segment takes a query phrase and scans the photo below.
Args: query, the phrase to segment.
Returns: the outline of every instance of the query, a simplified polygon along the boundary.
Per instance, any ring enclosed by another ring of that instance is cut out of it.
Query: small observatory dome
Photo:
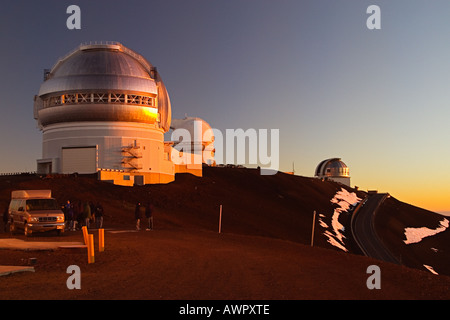
[[[214,154],[215,156],[214,135],[211,126],[203,119],[196,117],[186,117],[183,119],[172,119],[171,124],[171,129],[176,130],[186,130],[190,137],[191,141],[174,141],[174,146],[181,150],[190,150],[194,153],[203,155],[202,162],[211,165],[215,165]],[[183,132],[180,133],[183,137]]]
[[[175,130],[179,129],[183,129],[187,130],[190,134],[193,142],[197,142],[210,143],[214,141],[214,137],[211,131],[211,126],[204,120],[200,118],[196,117],[186,117],[183,119],[172,119],[171,124],[171,128]],[[199,141],[195,141],[196,138]]]
[[[317,178],[331,180],[345,184],[345,185],[350,186],[350,180],[349,169],[345,163],[339,158],[330,158],[332,159],[327,159],[320,162],[315,171],[315,175]]]

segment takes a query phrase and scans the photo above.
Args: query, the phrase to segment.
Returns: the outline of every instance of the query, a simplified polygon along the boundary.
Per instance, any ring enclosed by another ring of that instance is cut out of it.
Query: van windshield
[[[48,210],[57,210],[59,209],[55,199],[29,199],[31,200],[26,200],[26,205],[27,211]]]

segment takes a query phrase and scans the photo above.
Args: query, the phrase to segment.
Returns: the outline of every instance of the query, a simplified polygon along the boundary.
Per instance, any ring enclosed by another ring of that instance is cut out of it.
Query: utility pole
[[[221,233],[221,229],[222,215],[222,205],[220,205],[219,221],[219,223],[218,232]]]
[[[312,230],[311,239],[311,247],[313,247],[314,239],[315,222],[316,218],[316,211],[314,211],[313,214]]]

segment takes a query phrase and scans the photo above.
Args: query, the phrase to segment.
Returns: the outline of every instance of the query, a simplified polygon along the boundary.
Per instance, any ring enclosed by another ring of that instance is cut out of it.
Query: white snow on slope
[[[331,221],[332,230],[326,230],[322,233],[329,239],[327,241],[332,245],[346,252],[348,251],[345,246],[344,241],[345,237],[343,233],[344,227],[339,221],[340,214],[349,210],[351,205],[356,205],[360,200],[354,192],[349,193],[346,189],[342,188],[336,194],[330,201],[330,202],[338,205],[339,207],[334,210]],[[328,228],[328,225],[319,218],[320,226]]]
[[[319,214],[319,222],[320,226],[324,228],[328,228],[328,225],[321,219],[325,217],[325,215],[321,214]]]
[[[435,235],[446,230],[449,226],[449,222],[450,221],[445,218],[440,222],[440,227],[436,228],[437,229],[432,229],[425,227],[416,228],[410,227],[405,228],[405,232],[404,233],[406,237],[406,240],[404,240],[405,244],[409,244],[416,243],[420,242],[423,238]]]
[[[432,273],[436,275],[440,275],[432,268],[434,267],[427,265],[423,264],[424,267]]]

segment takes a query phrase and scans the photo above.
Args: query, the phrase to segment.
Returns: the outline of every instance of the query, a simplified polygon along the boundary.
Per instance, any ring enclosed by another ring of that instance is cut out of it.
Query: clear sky
[[[83,42],[105,40],[118,41],[141,54],[157,67],[169,91],[174,117],[181,118],[185,115],[201,117],[220,130],[241,128],[280,129],[280,171],[291,171],[294,162],[296,174],[312,177],[318,163],[326,158],[339,157],[349,166],[353,186],[388,192],[400,200],[435,211],[450,211],[450,40],[450,1],[400,0],[393,1],[251,0],[217,0],[97,1],[3,1],[0,16],[1,69],[0,106],[2,113],[0,120],[0,172],[36,171],[36,159],[41,158],[41,135],[33,118],[33,98],[43,80],[43,69],[52,67],[57,60]],[[81,30],[68,30],[66,9],[71,3],[81,7]],[[374,4],[381,8],[381,30],[370,30],[366,27],[367,7]]]

